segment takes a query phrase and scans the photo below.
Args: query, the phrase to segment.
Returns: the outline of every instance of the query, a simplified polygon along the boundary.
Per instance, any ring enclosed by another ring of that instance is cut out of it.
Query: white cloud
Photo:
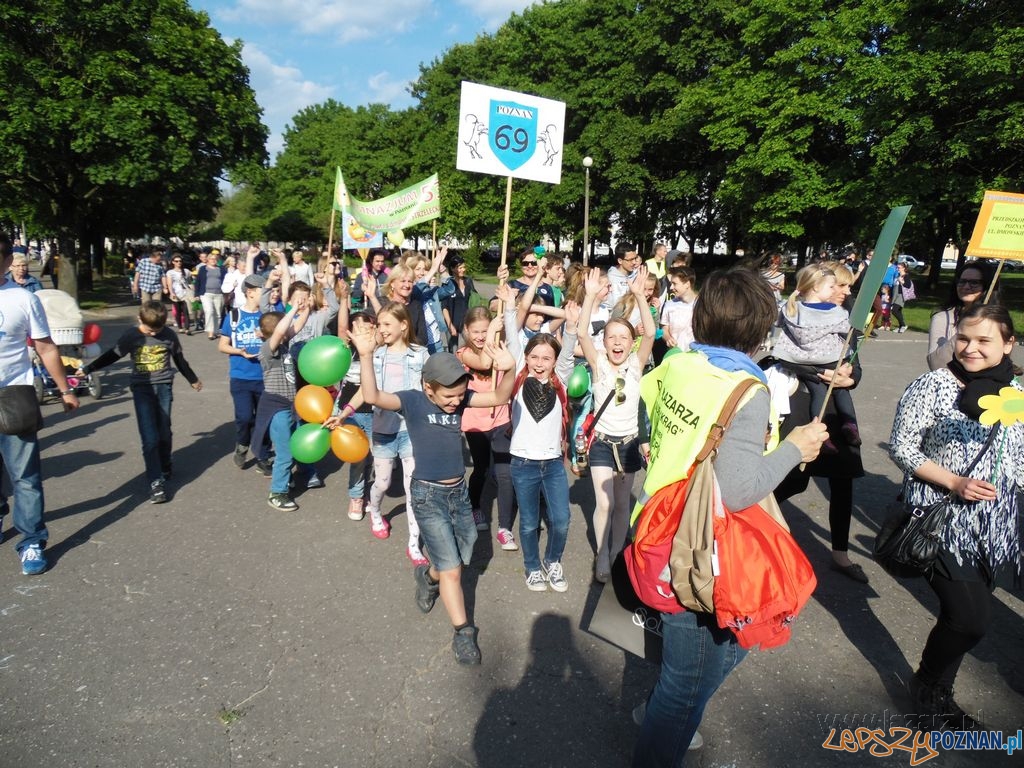
[[[520,12],[540,0],[457,0],[458,4],[468,9],[476,16],[483,19],[486,29],[492,31],[506,21],[513,12]]]
[[[429,9],[429,3],[422,0],[377,0],[373,2],[354,2],[350,0],[237,0],[233,7],[221,11],[219,15],[229,21],[253,23],[280,28],[293,28],[305,34],[332,36],[344,43],[383,34],[390,35],[406,31],[412,23]]]
[[[393,105],[397,102],[409,101],[410,97],[408,91],[409,81],[395,80],[387,70],[368,77],[367,84],[371,102],[389,104]]]
[[[250,84],[256,93],[258,102],[263,109],[263,119],[271,133],[267,146],[272,159],[283,147],[283,139],[281,135],[285,126],[299,110],[311,105],[321,103],[332,95],[333,88],[304,78],[300,69],[294,66],[276,63],[273,58],[257,46],[248,42],[243,45],[242,56],[250,71]]]

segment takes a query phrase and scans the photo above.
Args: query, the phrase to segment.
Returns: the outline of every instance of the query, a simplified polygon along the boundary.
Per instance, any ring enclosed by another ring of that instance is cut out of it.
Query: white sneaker
[[[563,592],[567,591],[568,587],[567,581],[565,579],[560,561],[546,565],[545,571],[545,575],[552,590],[559,592]]]
[[[547,581],[542,570],[533,570],[526,577],[526,584],[529,590],[537,592],[547,590]]]
[[[507,551],[513,551],[518,550],[518,546],[516,542],[513,534],[510,530],[503,528],[499,528],[495,538],[501,546],[501,549]]]

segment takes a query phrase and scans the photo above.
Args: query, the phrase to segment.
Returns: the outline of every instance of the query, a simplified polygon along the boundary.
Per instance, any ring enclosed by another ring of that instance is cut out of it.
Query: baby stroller
[[[85,324],[78,303],[67,292],[51,289],[42,289],[35,294],[41,301],[51,333],[51,338],[58,347],[70,387],[78,394],[86,392],[98,400],[102,395],[102,381],[99,373],[93,373],[80,378],[75,373],[83,364],[99,355],[98,343],[101,334],[99,326],[93,323]],[[46,370],[41,360],[33,349],[32,356],[35,391],[40,404],[48,397],[59,398],[60,392],[56,383]]]

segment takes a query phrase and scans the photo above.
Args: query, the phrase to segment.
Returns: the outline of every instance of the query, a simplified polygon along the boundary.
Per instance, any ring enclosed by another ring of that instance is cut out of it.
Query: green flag
[[[389,232],[440,217],[439,179],[436,174],[376,201],[365,202],[349,197],[340,168],[337,168],[333,205],[335,210],[346,212],[364,229],[377,232]]]
[[[859,292],[850,317],[851,326],[861,331],[865,329],[867,318],[873,305],[874,299],[880,288],[898,238],[911,207],[907,205],[892,209],[881,231],[875,246],[873,260],[861,279]]]

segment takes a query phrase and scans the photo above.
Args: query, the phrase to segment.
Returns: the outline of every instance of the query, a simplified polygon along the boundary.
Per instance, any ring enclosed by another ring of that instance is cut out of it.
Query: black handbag
[[[939,554],[941,541],[941,533],[951,514],[951,492],[940,500],[925,507],[908,505],[902,502],[892,511],[878,532],[873,549],[874,559],[891,575],[904,578],[931,574]],[[963,475],[968,477],[991,444],[998,429],[998,424],[990,433],[987,440]]]
[[[42,417],[35,389],[33,385],[13,385],[0,388],[0,434],[11,435],[24,435],[37,432],[42,428]]]

